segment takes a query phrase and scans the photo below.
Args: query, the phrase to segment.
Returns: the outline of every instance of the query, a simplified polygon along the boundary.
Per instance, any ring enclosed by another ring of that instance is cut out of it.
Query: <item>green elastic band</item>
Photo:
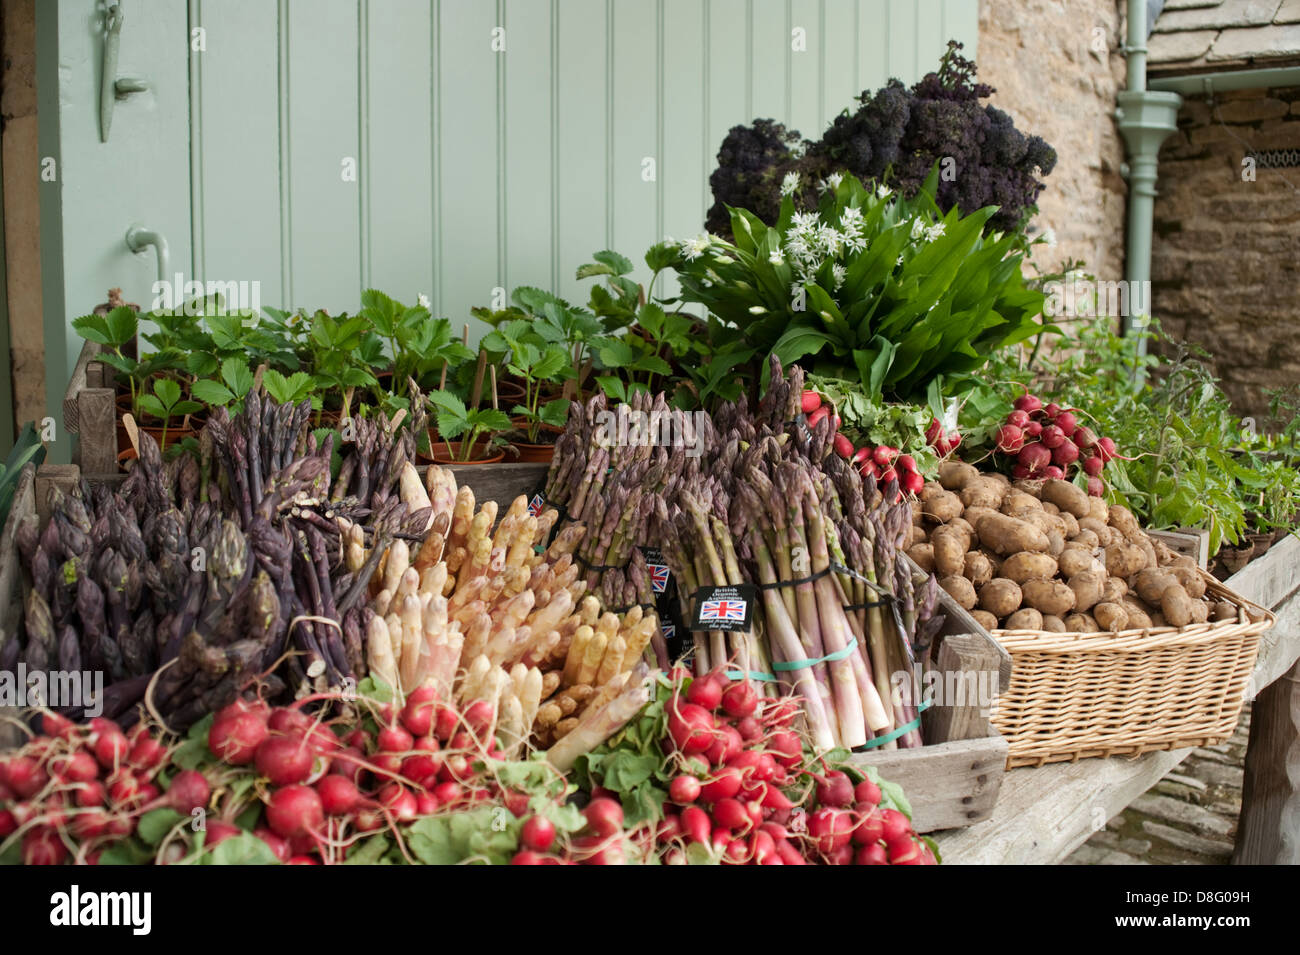
[[[839,651],[815,659],[792,662],[776,662],[772,664],[774,670],[781,671],[788,671],[806,668],[825,662],[837,662],[846,658],[859,646],[855,636],[846,647]]]
[[[918,708],[918,717],[888,734],[869,741],[858,749],[872,749],[886,744],[897,739],[903,735],[920,726],[920,715],[932,705],[932,701],[928,701],[921,704]]]
[[[772,674],[752,671],[748,671],[748,678],[765,682],[777,682],[777,678]],[[735,680],[740,680],[746,677],[745,671],[734,670],[728,670],[723,673],[728,679]]]

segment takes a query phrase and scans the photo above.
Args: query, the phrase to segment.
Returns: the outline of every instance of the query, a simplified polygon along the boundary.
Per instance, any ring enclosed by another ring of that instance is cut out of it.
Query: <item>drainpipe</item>
[[[1144,327],[1150,306],[1149,296],[1140,294],[1150,280],[1152,231],[1158,151],[1164,140],[1176,130],[1176,118],[1183,99],[1176,93],[1147,90],[1146,72],[1148,24],[1146,0],[1127,0],[1127,39],[1124,50],[1127,61],[1127,88],[1117,94],[1116,122],[1127,147],[1128,158],[1126,172],[1129,185],[1126,249],[1126,276],[1129,292],[1130,314],[1123,318],[1124,333]],[[1144,338],[1139,344],[1140,353],[1146,353],[1146,343]]]

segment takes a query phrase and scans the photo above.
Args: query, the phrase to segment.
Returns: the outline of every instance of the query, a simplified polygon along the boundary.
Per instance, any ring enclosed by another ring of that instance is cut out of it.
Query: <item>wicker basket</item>
[[[1059,633],[1018,630],[994,630],[993,635],[1013,655],[1011,685],[995,704],[992,723],[1009,742],[1008,767],[1120,755],[1135,756],[1148,752],[1206,745],[1228,738],[1235,729],[1258,649],[1260,635],[1273,624],[1274,615],[1228,590],[1203,570],[1207,592],[1238,607],[1238,619],[1175,628],[1167,627],[1109,633]]]

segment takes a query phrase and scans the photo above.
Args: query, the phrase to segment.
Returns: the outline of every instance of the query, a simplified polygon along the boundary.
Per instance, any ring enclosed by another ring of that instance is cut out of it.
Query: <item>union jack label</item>
[[[675,625],[669,623],[661,624],[661,633],[665,641],[668,641],[674,639],[676,635],[676,629]]]
[[[737,600],[716,600],[704,602],[701,607],[700,620],[743,620],[746,612],[746,602]]]
[[[528,505],[528,510],[531,516],[536,517],[540,517],[545,505],[545,498],[540,492],[533,496]]]
[[[649,571],[652,588],[655,593],[662,593],[666,591],[670,576],[670,571],[668,566],[660,564],[648,564],[647,566]]]

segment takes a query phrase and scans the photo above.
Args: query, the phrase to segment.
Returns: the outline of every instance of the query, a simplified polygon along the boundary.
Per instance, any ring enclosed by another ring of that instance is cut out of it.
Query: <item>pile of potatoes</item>
[[[1235,605],[1206,595],[1205,581],[1192,558],[1176,553],[1143,532],[1129,509],[1092,497],[1070,482],[1055,479],[1011,482],[1004,474],[984,474],[965,462],[944,462],[937,482],[927,482],[913,506],[914,521],[907,553],[922,569],[935,573],[941,587],[988,629],[1091,633],[1194,624],[1237,617]]]

